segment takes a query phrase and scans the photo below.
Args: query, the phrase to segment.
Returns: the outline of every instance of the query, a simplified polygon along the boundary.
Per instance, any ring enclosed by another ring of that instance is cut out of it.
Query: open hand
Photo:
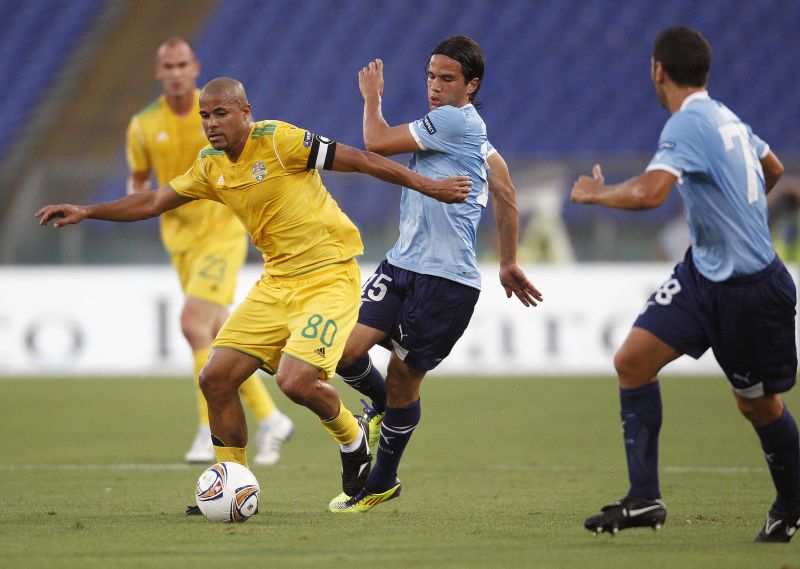
[[[599,164],[595,164],[593,168],[593,176],[589,177],[584,175],[580,177],[574,184],[571,191],[571,201],[575,203],[584,204],[593,203],[595,195],[604,185],[604,178]]]
[[[467,176],[457,176],[436,180],[434,183],[419,190],[424,194],[437,200],[448,204],[465,202],[472,188],[472,180]]]
[[[366,99],[372,95],[381,96],[384,88],[383,69],[383,61],[380,59],[376,59],[360,70],[358,74],[359,88],[363,97]]]
[[[514,294],[524,306],[537,306],[537,301],[542,303],[543,297],[541,293],[527,278],[523,270],[517,264],[513,264],[500,267],[500,281],[509,299]]]
[[[40,225],[47,225],[50,220],[58,220],[52,225],[57,228],[67,225],[79,223],[86,218],[85,207],[68,204],[60,204],[58,205],[48,205],[41,208],[35,213],[35,217],[39,219]]]

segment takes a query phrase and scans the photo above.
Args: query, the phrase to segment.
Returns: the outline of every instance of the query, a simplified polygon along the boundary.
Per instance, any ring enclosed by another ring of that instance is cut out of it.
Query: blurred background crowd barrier
[[[180,333],[179,315],[183,299],[174,271],[168,265],[113,266],[81,267],[0,267],[0,280],[4,293],[0,298],[0,376],[186,376],[192,352]],[[666,280],[671,266],[663,264],[594,264],[526,265],[526,271],[545,295],[547,301],[536,309],[523,309],[516,299],[507,299],[497,279],[497,266],[483,263],[484,286],[469,327],[448,358],[437,369],[437,374],[456,375],[509,376],[513,375],[614,374],[612,356],[625,337],[650,292]],[[698,362],[684,357],[670,365],[670,372],[698,375],[720,373],[709,352]],[[260,267],[251,263],[242,272],[236,297],[240,301],[259,276]],[[389,352],[378,347],[371,351],[375,364],[384,370]],[[366,275],[374,267],[361,265]]]

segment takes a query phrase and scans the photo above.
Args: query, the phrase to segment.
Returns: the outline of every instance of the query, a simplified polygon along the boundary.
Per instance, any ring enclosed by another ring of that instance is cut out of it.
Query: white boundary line
[[[0,473],[7,472],[90,472],[113,471],[172,471],[195,470],[199,471],[206,465],[200,464],[172,463],[120,463],[116,464],[46,464],[0,465]],[[736,467],[684,466],[665,466],[660,469],[662,473],[677,474],[726,474],[730,475],[745,474],[760,474],[766,471],[766,468]],[[526,465],[496,464],[487,466],[487,470],[502,471],[533,471],[556,472],[597,472],[600,468],[584,468],[575,466],[559,465]],[[302,463],[297,465],[279,465],[266,468],[273,469],[315,468],[320,469],[330,469],[331,465]],[[403,469],[419,470],[412,465],[404,464]]]

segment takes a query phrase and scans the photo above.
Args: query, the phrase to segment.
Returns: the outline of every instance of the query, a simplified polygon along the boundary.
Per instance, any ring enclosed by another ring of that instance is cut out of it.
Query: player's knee
[[[405,407],[419,399],[420,393],[420,386],[425,373],[413,374],[398,374],[396,368],[390,367],[385,384],[388,404],[393,407]]]
[[[760,409],[753,407],[739,405],[739,410],[746,419],[756,427],[765,425],[770,423],[765,413]]]
[[[198,377],[198,383],[201,390],[206,398],[207,399],[215,394],[215,387],[214,374],[209,369],[208,364],[200,370]]]
[[[303,405],[310,400],[312,386],[303,378],[296,374],[284,374],[279,371],[276,377],[276,382],[281,392],[294,402]]]
[[[346,369],[356,363],[362,355],[359,350],[355,349],[351,346],[346,346],[340,359],[337,365],[337,371]]]
[[[226,395],[237,388],[222,375],[218,373],[210,366],[206,365],[201,370],[198,376],[198,380],[199,386],[203,394],[207,401],[212,401],[222,395]]]
[[[180,318],[181,331],[193,350],[198,350],[210,346],[216,334],[213,323],[202,318],[192,309],[186,306],[182,312]]]
[[[195,319],[188,315],[182,313],[180,321],[182,334],[193,349],[200,349],[195,347],[203,343],[203,337],[205,336],[200,329]]]
[[[778,420],[783,412],[783,403],[779,396],[775,395],[771,395],[752,399],[746,399],[742,397],[736,397],[739,412],[755,427],[762,427],[770,424]]]
[[[640,366],[636,355],[627,350],[621,349],[616,352],[613,362],[616,371],[621,380],[631,378],[638,374]]]
[[[342,355],[337,365],[337,370],[348,368],[360,362],[364,358],[363,366],[368,365],[368,352],[371,347],[375,345],[374,338],[365,336],[362,328],[361,330],[358,325],[345,344]]]
[[[354,357],[345,350],[342,355],[337,365],[336,369],[338,373],[341,370],[349,368],[356,360]]]

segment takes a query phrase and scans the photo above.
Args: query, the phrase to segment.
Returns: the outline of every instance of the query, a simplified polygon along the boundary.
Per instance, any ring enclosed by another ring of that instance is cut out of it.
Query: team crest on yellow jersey
[[[264,162],[258,161],[253,164],[252,169],[252,175],[254,179],[260,182],[264,180],[267,172],[267,169]]]

